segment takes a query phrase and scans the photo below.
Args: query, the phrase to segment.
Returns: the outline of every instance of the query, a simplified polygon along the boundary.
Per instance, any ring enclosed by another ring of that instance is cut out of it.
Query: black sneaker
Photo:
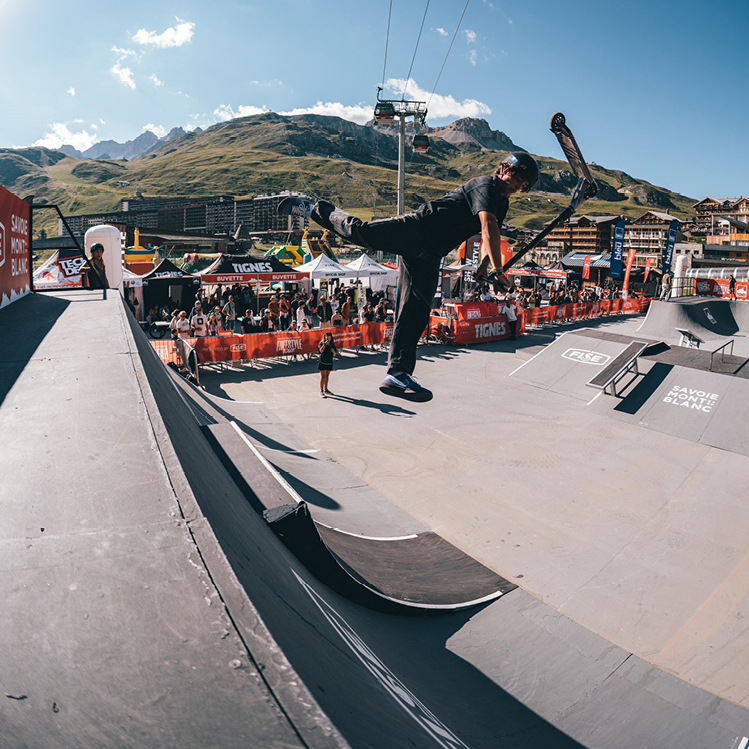
[[[296,197],[287,197],[280,202],[277,208],[277,214],[296,216],[306,218],[310,218],[315,203],[307,199]]]
[[[387,374],[379,387],[380,391],[385,394],[415,402],[425,402],[431,400],[433,396],[432,392],[422,386],[411,376],[405,373]]]

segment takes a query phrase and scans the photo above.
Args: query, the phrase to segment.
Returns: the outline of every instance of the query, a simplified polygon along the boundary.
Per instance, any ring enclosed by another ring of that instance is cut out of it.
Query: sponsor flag
[[[647,282],[648,276],[651,268],[651,264],[652,258],[648,257],[646,261],[645,269],[644,274],[644,282]]]
[[[628,297],[628,287],[631,270],[633,264],[635,253],[635,248],[630,247],[628,253],[626,268],[622,291],[622,297],[626,300]]]
[[[674,219],[671,223],[668,234],[666,246],[664,254],[663,269],[663,273],[670,271],[675,241],[679,223],[678,219]]]
[[[512,258],[514,254],[512,249],[507,240],[502,237],[500,241],[501,254],[501,258],[503,266],[507,264]]]
[[[622,271],[623,243],[624,239],[626,219],[622,218],[617,222],[614,233],[614,237],[612,249],[612,256],[610,266],[610,277],[614,279],[620,279]]]
[[[585,280],[589,279],[590,275],[591,255],[587,255],[584,260],[582,272],[582,278]]]

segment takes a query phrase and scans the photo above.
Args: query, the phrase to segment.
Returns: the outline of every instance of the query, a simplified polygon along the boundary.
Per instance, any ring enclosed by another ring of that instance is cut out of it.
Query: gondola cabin
[[[390,125],[394,121],[395,115],[395,108],[393,104],[389,102],[378,102],[374,109],[374,117],[376,125]]]
[[[429,149],[429,145],[430,145],[428,136],[423,134],[418,134],[413,137],[412,146],[415,153],[426,153]]]

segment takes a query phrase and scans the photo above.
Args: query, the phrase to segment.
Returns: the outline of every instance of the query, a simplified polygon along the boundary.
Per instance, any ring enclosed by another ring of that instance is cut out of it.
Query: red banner
[[[297,282],[309,279],[309,274],[296,272],[290,269],[289,272],[236,273],[228,274],[201,274],[199,277],[202,284],[207,285],[247,283],[259,281],[264,284],[272,282]]]
[[[0,185],[0,308],[29,293],[31,285],[30,205]]]
[[[625,299],[628,295],[628,290],[629,280],[633,264],[635,253],[635,248],[631,247],[628,253],[625,275],[622,288],[622,294]]]
[[[444,308],[460,320],[472,320],[487,317],[492,317],[498,315],[498,304],[495,302],[469,302],[465,303],[445,303]]]
[[[586,280],[589,279],[590,273],[591,255],[587,255],[584,260],[583,264],[582,275],[582,279]]]
[[[459,345],[468,345],[478,343],[502,340],[510,337],[510,328],[505,316],[495,313],[491,316],[468,319],[459,319],[451,321],[444,317],[432,316],[430,320],[430,334],[444,342]],[[515,334],[520,334],[525,330],[522,317],[519,312]]]
[[[730,283],[729,279],[716,279],[694,278],[694,295],[700,295],[721,297],[727,299],[731,299],[730,288]],[[737,300],[747,300],[749,297],[749,283],[737,281],[735,291]]]
[[[249,360],[259,358],[270,358],[283,356],[308,354],[317,352],[319,344],[326,332],[332,333],[335,345],[339,349],[378,344],[389,344],[392,337],[393,323],[372,323],[363,325],[337,327],[317,328],[307,331],[292,332],[282,331],[271,333],[256,333],[244,335],[228,335],[187,339],[197,352],[199,363]]]

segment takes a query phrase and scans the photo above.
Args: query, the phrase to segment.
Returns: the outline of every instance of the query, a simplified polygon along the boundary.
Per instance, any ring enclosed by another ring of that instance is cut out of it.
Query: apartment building
[[[547,247],[537,253],[542,265],[559,259],[571,252],[576,252],[593,255],[611,252],[614,229],[620,216],[607,215],[599,216],[587,215],[574,216],[564,224],[551,231],[547,238]]]

